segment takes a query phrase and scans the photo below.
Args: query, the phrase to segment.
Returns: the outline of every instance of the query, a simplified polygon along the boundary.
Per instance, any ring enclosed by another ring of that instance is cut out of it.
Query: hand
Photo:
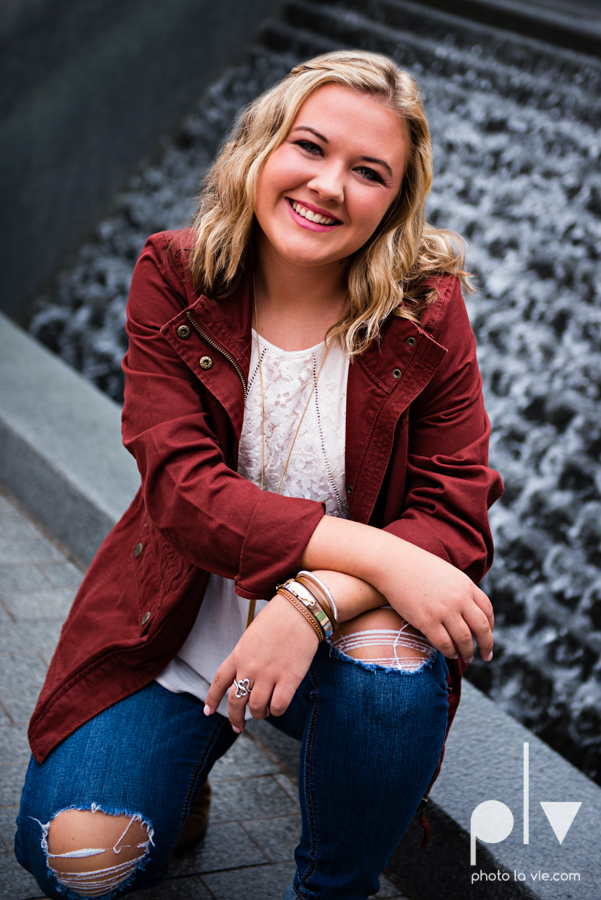
[[[236,689],[230,690],[228,700],[228,715],[234,731],[241,732],[244,728],[245,707],[247,703],[254,718],[264,718],[271,714],[279,717],[286,711],[298,687],[308,670],[316,651],[319,642],[315,631],[299,612],[282,595],[277,595],[261,611],[240,639],[232,652],[217,670],[206,699],[205,711],[207,715],[214,713],[234,679],[250,679],[251,692],[245,697],[236,699]]]
[[[471,579],[451,564],[414,545],[401,541],[402,547],[397,548],[402,559],[402,574],[399,578],[399,568],[388,563],[388,571],[378,586],[386,595],[390,605],[412,625],[424,634],[445,656],[454,658],[459,655],[467,662],[471,662],[474,655],[473,637],[475,638],[482,658],[487,661],[492,659],[494,618],[492,605],[487,595],[474,584]]]

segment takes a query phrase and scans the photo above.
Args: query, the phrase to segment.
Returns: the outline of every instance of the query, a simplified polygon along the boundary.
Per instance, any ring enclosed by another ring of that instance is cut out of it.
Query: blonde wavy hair
[[[241,110],[230,136],[204,179],[199,206],[192,226],[195,237],[188,265],[196,289],[215,298],[229,294],[238,282],[252,254],[255,199],[258,179],[267,158],[284,142],[304,101],[323,85],[335,84],[382,99],[403,121],[408,138],[407,168],[398,194],[369,240],[354,255],[347,270],[349,304],[338,322],[328,331],[328,338],[338,334],[352,356],[362,352],[379,336],[384,321],[392,314],[420,324],[422,310],[435,299],[436,291],[423,283],[431,276],[444,273],[457,274],[469,289],[464,264],[464,246],[461,238],[452,232],[431,226],[425,219],[425,202],[432,183],[432,155],[429,128],[415,79],[384,55],[355,50],[326,53],[296,66],[283,80]]]

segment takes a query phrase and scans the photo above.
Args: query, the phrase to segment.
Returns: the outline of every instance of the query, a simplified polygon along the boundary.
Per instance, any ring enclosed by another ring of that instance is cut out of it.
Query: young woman
[[[250,714],[302,740],[300,790],[302,834],[296,853],[297,873],[285,897],[364,899],[378,890],[378,877],[412,818],[437,769],[449,724],[458,702],[461,671],[474,655],[474,637],[485,660],[491,658],[493,616],[489,598],[476,586],[493,558],[486,508],[502,493],[500,477],[487,467],[488,422],[483,406],[474,342],[460,291],[462,261],[452,236],[425,223],[424,203],[431,183],[431,151],[425,115],[414,80],[382,55],[341,51],[307,61],[245,110],[207,177],[194,227],[150,238],[136,266],[130,294],[123,435],[142,472],[142,490],[101,548],[72,607],[29,729],[33,753],[20,813],[17,854],[50,898],[110,897],[159,883],[214,762],[231,746]]]

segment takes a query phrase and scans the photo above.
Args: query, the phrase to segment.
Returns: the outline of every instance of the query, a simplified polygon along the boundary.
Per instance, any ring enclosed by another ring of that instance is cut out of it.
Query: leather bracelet
[[[325,632],[317,620],[302,603],[288,590],[285,587],[281,586],[277,588],[277,593],[283,596],[299,611],[312,627],[316,633],[320,643],[325,639]]]
[[[331,592],[322,580],[309,571],[305,570],[300,570],[296,577],[302,585],[304,583],[302,579],[304,578],[321,590],[333,614],[332,620],[334,629],[338,626],[338,613],[335,601]]]
[[[309,611],[317,620],[324,631],[326,639],[333,633],[334,629],[328,613],[324,608],[321,603],[311,590],[296,579],[290,579],[282,585],[293,594]]]

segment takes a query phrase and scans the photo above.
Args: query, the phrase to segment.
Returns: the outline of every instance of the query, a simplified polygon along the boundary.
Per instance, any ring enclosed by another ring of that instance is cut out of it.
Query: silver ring
[[[238,681],[234,679],[233,683],[236,687],[236,698],[243,698],[249,695],[252,689],[249,678],[245,678]]]

